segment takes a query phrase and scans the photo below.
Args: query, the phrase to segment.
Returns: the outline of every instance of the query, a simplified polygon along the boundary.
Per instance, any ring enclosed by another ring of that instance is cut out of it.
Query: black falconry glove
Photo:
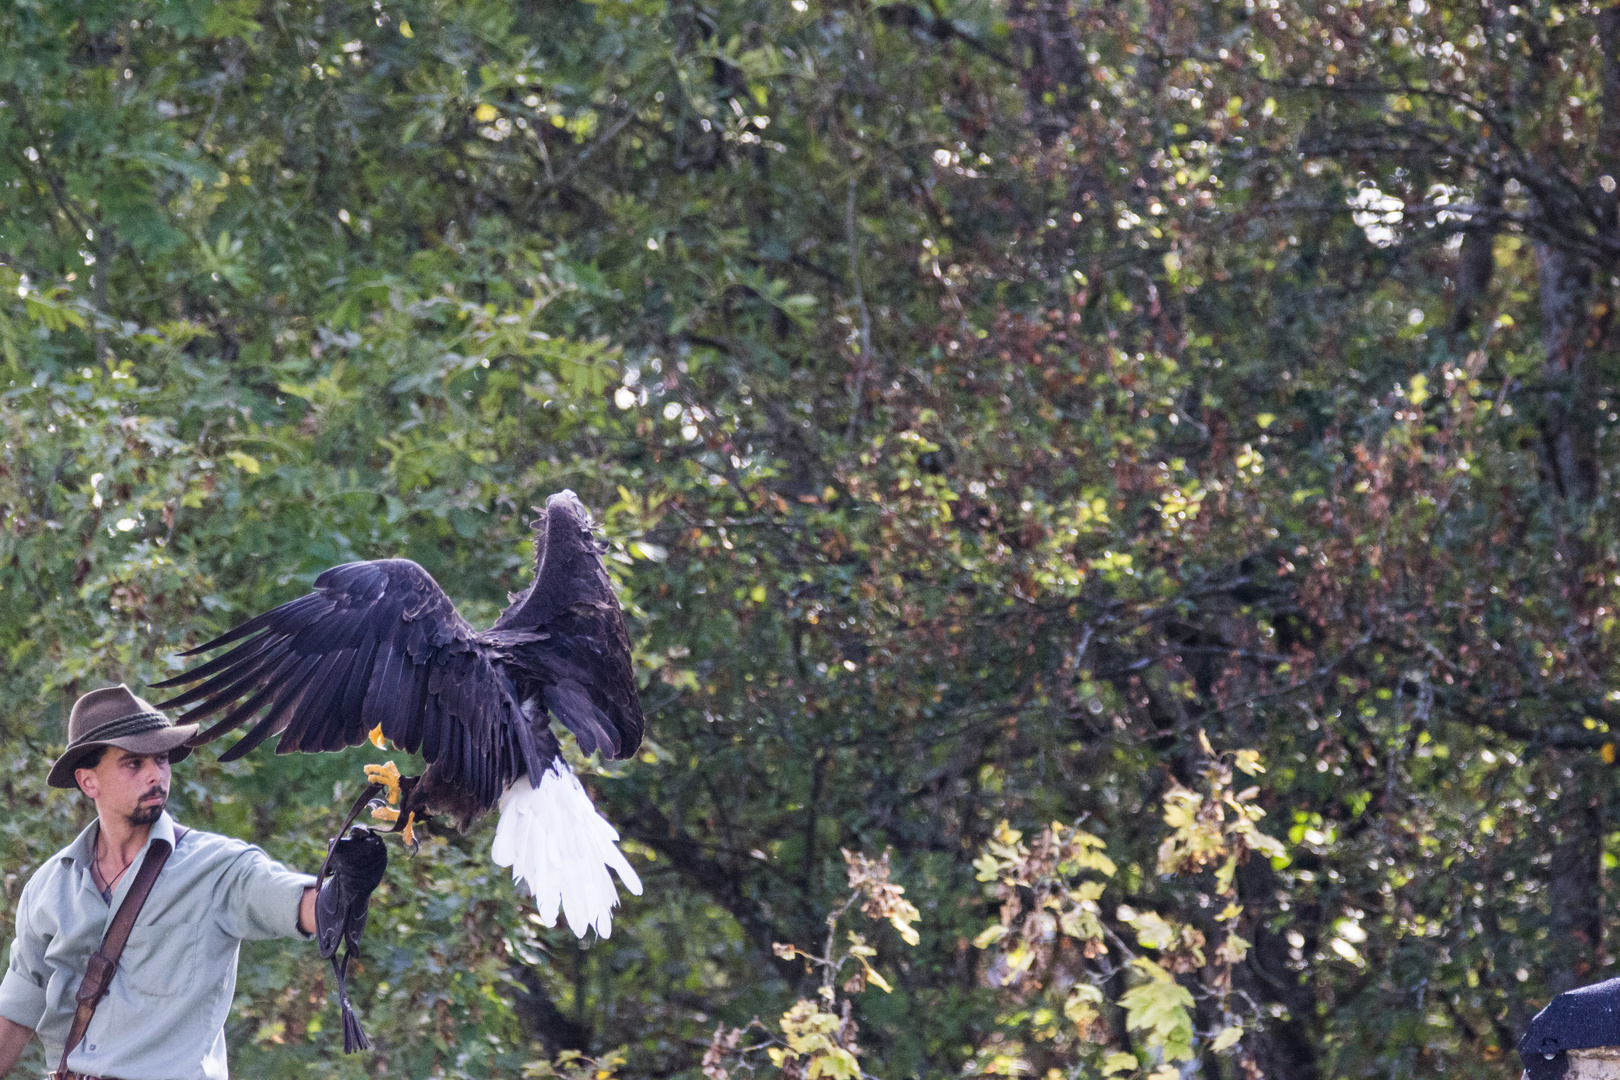
[[[336,979],[342,1017],[345,1054],[370,1049],[370,1044],[353,1012],[346,991],[346,974],[350,961],[357,956],[361,937],[367,921],[370,897],[383,878],[387,863],[387,846],[378,833],[364,826],[356,826],[344,837],[334,840],[319,881],[315,907],[316,937],[321,955],[330,960]],[[344,948],[341,960],[338,955],[340,944]]]
[[[1533,1018],[1517,1046],[1528,1080],[1561,1080],[1570,1070],[1568,1052],[1620,1045],[1620,977],[1559,994]]]

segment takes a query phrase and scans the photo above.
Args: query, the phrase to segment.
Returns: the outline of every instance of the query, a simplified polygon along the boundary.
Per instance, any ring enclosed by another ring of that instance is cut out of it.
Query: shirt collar
[[[164,810],[153,825],[147,841],[131,861],[130,872],[121,875],[115,885],[113,894],[109,902],[109,911],[117,911],[137,875],[138,869],[155,840],[164,840],[173,848],[175,837],[174,821]],[[93,821],[70,847],[66,858],[76,863],[75,869],[80,879],[80,888],[99,895],[90,870],[94,856],[94,846],[100,821]]]
[[[98,820],[93,819],[61,854],[64,864],[88,867],[94,856],[94,845],[99,825]]]
[[[175,842],[175,823],[166,810],[160,813],[160,817],[153,826],[150,834],[149,841],[159,839],[164,840],[173,849]]]
[[[63,861],[87,869],[94,858],[94,849],[99,827],[99,820],[92,820],[62,855]],[[148,840],[136,858],[142,857],[153,839],[163,839],[173,848],[175,841],[175,823],[165,809],[151,828]]]

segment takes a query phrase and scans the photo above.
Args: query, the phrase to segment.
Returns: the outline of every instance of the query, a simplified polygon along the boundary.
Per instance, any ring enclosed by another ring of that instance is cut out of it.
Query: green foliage
[[[1163,819],[1170,832],[1159,846],[1159,875],[1196,878],[1214,865],[1214,895],[1227,905],[1212,917],[1194,913],[1188,922],[1113,900],[1113,920],[1104,921],[1102,908],[1119,869],[1102,851],[1105,842],[1087,832],[1055,821],[1025,845],[1022,833],[1003,822],[975,864],[999,906],[999,916],[974,939],[975,947],[990,950],[989,981],[1002,987],[1008,1009],[997,1018],[999,1034],[973,1064],[973,1074],[1022,1076],[1034,1070],[1031,1057],[1045,1058],[1045,1075],[1113,1075],[1143,1067],[1147,1075],[1167,1079],[1180,1075],[1179,1064],[1193,1059],[1202,1038],[1213,1055],[1230,1049],[1262,1021],[1251,999],[1242,1005],[1233,996],[1234,966],[1243,963],[1251,945],[1230,928],[1244,911],[1234,900],[1234,869],[1254,855],[1269,857],[1278,867],[1289,864],[1284,845],[1254,827],[1264,812],[1252,804],[1255,789],[1232,794],[1233,764],[1249,775],[1265,771],[1253,749],[1217,757],[1202,732],[1197,743],[1211,758],[1203,767],[1204,793],[1173,783],[1163,796]],[[1219,1019],[1219,1029],[1195,1033],[1193,1012]],[[1206,954],[1206,930],[1213,933],[1226,926],[1221,944]],[[1123,1024],[1119,1031],[1104,1022],[1104,1012],[1115,1012]],[[1197,973],[1196,994],[1179,977]],[[1237,1062],[1247,1072],[1255,1066],[1251,1056]],[[1121,932],[1129,928],[1135,947]]]
[[[1177,1060],[1210,1076],[1509,1075],[1515,1034],[1553,991],[1610,974],[1616,696],[1615,337],[1620,19],[1595,5],[1135,4],[608,1],[559,3],[97,1],[10,4],[0,16],[0,665],[8,817],[0,835],[7,897],[88,819],[83,802],[42,784],[72,698],[111,678],[143,686],[178,669],[176,653],[305,588],[342,560],[407,555],[430,569],[474,624],[490,620],[530,566],[526,508],[569,485],[597,512],[631,625],[652,737],[641,757],[587,777],[649,885],[602,943],[541,929],[487,858],[491,821],[396,860],[377,902],[355,995],[377,1054],[342,1059],[321,963],[296,942],[247,948],[229,1034],[236,1071],[255,1076],[699,1075],[713,1035],[812,1002],[794,1037],[860,1040],[868,1074],[1148,1075]],[[176,777],[180,816],[312,867],[373,752],[337,759],[192,756]],[[906,904],[833,945],[861,980],[836,1013],[784,942],[818,942],[847,898],[838,851],[888,851]],[[983,926],[984,889],[1014,889],[1018,908]],[[1042,973],[1062,941],[1066,989]],[[1259,756],[1216,757],[1201,735]]]
[[[771,950],[779,959],[805,961],[805,971],[821,976],[816,1000],[799,999],[780,1017],[774,1030],[755,1018],[749,1024],[728,1030],[723,1023],[717,1027],[700,1064],[705,1080],[726,1080],[736,1071],[756,1072],[760,1053],[787,1080],[850,1080],[865,1075],[859,1062],[858,1027],[852,1014],[852,996],[873,985],[887,994],[894,990],[870,962],[879,953],[861,933],[846,929],[847,946],[839,947],[838,932],[846,915],[859,904],[861,913],[871,920],[889,922],[906,945],[918,945],[919,937],[912,924],[921,917],[915,906],[904,897],[905,888],[889,881],[889,852],[880,861],[843,850],[850,888],[842,903],[826,916],[827,937],[819,953],[790,944],[774,943]],[[852,968],[851,977],[840,986],[837,979],[846,967]],[[761,1037],[751,1043],[744,1041],[757,1030]]]

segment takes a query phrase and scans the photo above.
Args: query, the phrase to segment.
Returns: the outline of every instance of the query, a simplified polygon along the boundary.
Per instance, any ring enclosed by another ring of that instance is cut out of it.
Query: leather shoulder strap
[[[118,908],[99,948],[89,959],[86,973],[75,996],[76,1010],[59,1065],[53,1076],[57,1080],[67,1080],[70,1074],[67,1067],[68,1057],[83,1038],[97,1006],[107,992],[130,933],[158,875],[173,850],[167,841],[153,839],[129,891]],[[177,845],[188,830],[176,829]]]

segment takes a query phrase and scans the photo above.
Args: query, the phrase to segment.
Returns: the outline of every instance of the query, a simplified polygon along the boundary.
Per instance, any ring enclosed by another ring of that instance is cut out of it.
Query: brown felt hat
[[[170,762],[177,762],[189,754],[190,749],[183,744],[199,730],[196,724],[176,725],[164,714],[121,684],[91,691],[80,698],[73,706],[68,723],[68,747],[51,768],[47,781],[50,786],[68,789],[76,788],[75,771],[86,757],[103,747],[112,746],[135,754],[150,755],[168,752]]]

